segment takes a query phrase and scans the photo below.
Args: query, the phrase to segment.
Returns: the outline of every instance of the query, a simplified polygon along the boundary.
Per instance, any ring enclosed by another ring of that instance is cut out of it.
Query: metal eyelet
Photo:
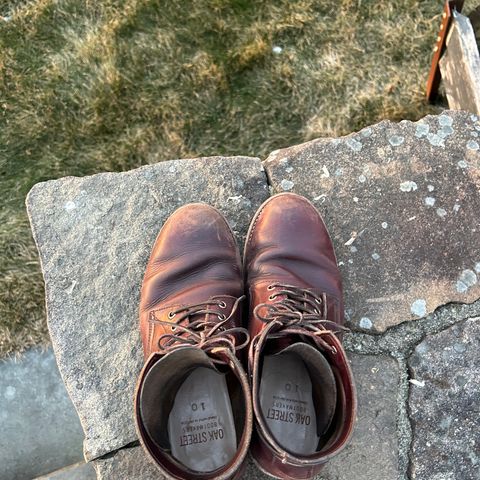
[[[267,290],[271,291],[272,290],[275,288],[275,285],[271,284],[273,285],[269,285],[267,288]]]
[[[315,298],[314,300],[317,304],[321,304],[321,301],[319,299]]]
[[[172,326],[171,329],[173,331],[175,331],[177,327],[176,326]]]
[[[217,314],[217,316],[219,319],[223,321],[224,319],[225,321],[227,317],[223,314]]]
[[[276,294],[273,294],[269,296],[268,299],[272,301],[273,300],[275,300],[277,296]]]
[[[171,312],[168,313],[168,318],[171,319],[175,317],[176,313],[171,311]]]
[[[221,301],[218,305],[220,308],[225,309],[227,305],[226,304],[224,301]]]

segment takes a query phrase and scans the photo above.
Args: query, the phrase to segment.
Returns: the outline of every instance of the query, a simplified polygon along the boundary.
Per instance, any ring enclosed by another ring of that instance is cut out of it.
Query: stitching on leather
[[[249,243],[256,227],[258,221],[261,215],[269,202],[269,200],[265,202],[265,203],[262,207],[257,214],[253,224],[251,228],[249,236],[246,242],[247,243]]]
[[[152,344],[154,328],[154,326],[152,322],[149,322],[149,326],[148,341],[148,348],[150,353],[152,349],[151,343]]]

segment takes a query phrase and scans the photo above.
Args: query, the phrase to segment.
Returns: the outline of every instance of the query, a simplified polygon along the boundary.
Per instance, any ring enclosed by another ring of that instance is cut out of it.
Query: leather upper
[[[212,304],[208,307],[212,312],[211,316],[228,314],[237,298],[243,295],[243,282],[241,274],[241,259],[232,232],[222,215],[214,208],[204,204],[190,204],[176,210],[166,222],[157,237],[147,266],[141,290],[140,309],[140,327],[145,359],[154,351],[159,351],[158,342],[161,335],[175,332],[175,317],[169,318],[169,313],[181,307],[216,298],[221,305]],[[241,308],[239,308],[227,326],[241,325]],[[171,322],[172,326],[164,325],[149,320],[154,319]],[[206,320],[215,320],[207,315]]]
[[[333,245],[321,216],[312,204],[306,198],[290,193],[285,193],[269,198],[259,210],[253,220],[247,238],[244,255],[244,263],[245,279],[250,301],[249,328],[252,338],[265,326],[253,315],[253,307],[259,304],[272,302],[269,298],[278,290],[267,288],[274,283],[282,283],[310,289],[317,294],[327,293],[328,299],[328,319],[342,325],[344,321],[342,287],[341,277],[336,261]]]
[[[239,360],[236,356],[237,338],[241,333],[242,313],[240,299],[244,293],[240,255],[233,235],[225,219],[216,209],[204,204],[189,204],[175,211],[165,223],[155,241],[142,284],[139,313],[141,335],[145,359],[145,364],[139,376],[135,396],[135,417],[137,432],[142,445],[165,478],[171,479],[224,480],[237,478],[241,473],[250,442],[253,417],[248,379]],[[157,415],[166,420],[169,414],[168,401],[163,407],[159,404],[146,401],[145,391],[163,388],[157,378],[163,368],[168,379],[169,390],[161,395],[171,402],[176,389],[172,385],[179,385],[185,377],[185,372],[200,365],[194,350],[217,364],[229,375],[232,400],[236,404],[235,416],[238,444],[237,451],[232,461],[214,472],[195,472],[187,469],[173,458],[167,446],[160,446],[148,431],[147,422]],[[155,368],[157,375],[149,375]]]
[[[249,369],[256,428],[252,446],[253,456],[261,468],[278,478],[311,479],[321,468],[323,464],[342,449],[351,435],[356,413],[356,397],[352,373],[338,334],[331,332],[316,336],[314,329],[310,330],[300,323],[293,322],[275,331],[275,343],[283,348],[296,341],[307,341],[323,352],[333,371],[338,385],[337,416],[338,427],[333,432],[331,441],[318,452],[307,457],[301,457],[284,450],[275,440],[263,419],[259,399],[259,389],[263,351],[269,339],[268,322],[261,321],[255,309],[264,304],[269,305],[289,301],[284,292],[289,289],[284,285],[295,287],[289,290],[304,289],[305,299],[322,298],[322,304],[317,307],[328,321],[341,326],[344,321],[341,277],[337,264],[332,242],[320,214],[308,200],[296,194],[284,193],[272,197],[262,205],[253,220],[247,238],[244,256],[244,271],[249,300],[249,329],[252,340],[249,355]],[[314,314],[317,310],[310,307],[309,311]],[[326,325],[327,330],[336,330]]]

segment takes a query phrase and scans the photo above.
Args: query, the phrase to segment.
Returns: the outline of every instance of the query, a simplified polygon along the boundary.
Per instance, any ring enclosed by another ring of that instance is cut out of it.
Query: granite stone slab
[[[106,458],[97,459],[92,462],[97,474],[97,480],[117,480],[121,478],[141,480],[159,480],[164,478],[154,464],[149,460],[140,446],[138,446],[119,450]]]
[[[480,210],[480,123],[477,116],[463,112],[447,111],[438,116],[429,116],[416,123],[405,121],[394,123],[385,121],[344,138],[319,140],[273,152],[264,163],[274,192],[290,191],[305,195],[320,209],[332,236],[344,279],[347,319],[350,326],[358,330],[379,332],[405,321],[418,319],[434,311],[438,306],[452,302],[470,303],[480,297],[480,250],[480,225],[478,214]]]
[[[350,353],[351,362],[357,385],[359,405],[357,423],[352,440],[342,453],[327,465],[318,479],[331,480],[396,480],[398,473],[396,419],[399,374],[397,361],[385,356],[365,356]],[[99,480],[115,480],[121,478],[133,478],[137,480],[152,480],[160,478],[157,470],[144,453],[140,446],[121,450],[105,459],[93,461]],[[251,480],[266,480],[270,478],[258,470],[250,460],[244,478]],[[133,477],[130,472],[140,472]]]
[[[43,350],[35,348],[27,351],[19,359],[11,358],[0,361],[0,480],[31,479],[82,459],[82,449],[83,433],[75,411],[66,391],[58,370],[52,350]]]
[[[224,213],[237,236],[243,239],[252,215],[269,194],[260,159],[244,157],[214,157],[200,159],[171,161],[143,167],[126,173],[104,173],[82,178],[69,177],[35,185],[29,193],[26,203],[34,236],[40,255],[45,282],[49,329],[61,374],[80,418],[85,433],[84,454],[88,461],[120,448],[136,440],[132,411],[134,385],[142,363],[141,344],[138,331],[137,313],[141,281],[151,248],[161,226],[175,209],[189,202],[206,202],[218,208]]]
[[[416,480],[475,480],[480,479],[480,318],[474,318],[453,326],[437,334],[429,336],[417,346],[409,361],[409,365],[413,382],[410,387],[409,405],[414,437],[411,453],[411,479]]]

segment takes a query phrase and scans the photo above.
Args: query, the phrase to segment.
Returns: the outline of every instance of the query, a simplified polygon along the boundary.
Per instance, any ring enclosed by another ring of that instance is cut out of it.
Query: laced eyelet
[[[175,331],[177,327],[176,326],[172,326],[171,329],[173,331]]]
[[[317,304],[321,304],[321,301],[318,299],[316,298],[314,299]]]
[[[227,305],[226,304],[224,301],[221,301],[218,305],[220,308],[225,309]]]
[[[220,320],[224,321],[222,320],[226,320],[226,316],[223,314],[218,314],[217,316]]]
[[[171,312],[168,313],[168,318],[171,319],[175,317],[176,313],[171,311]]]
[[[267,288],[267,290],[271,291],[272,290],[275,288],[275,285],[271,284],[273,285],[269,285]]]
[[[273,294],[271,295],[267,298],[271,301],[275,300],[277,296],[276,294]]]

